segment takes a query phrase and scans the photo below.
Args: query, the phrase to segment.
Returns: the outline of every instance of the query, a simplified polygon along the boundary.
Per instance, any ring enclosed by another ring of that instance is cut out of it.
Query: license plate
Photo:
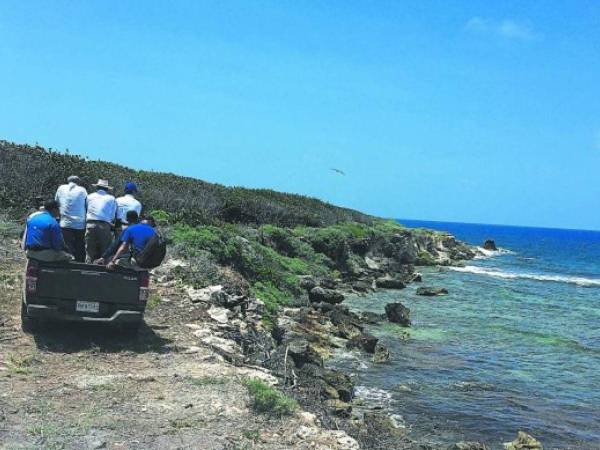
[[[79,312],[98,313],[99,311],[99,302],[95,302],[77,301],[76,304],[76,311]]]

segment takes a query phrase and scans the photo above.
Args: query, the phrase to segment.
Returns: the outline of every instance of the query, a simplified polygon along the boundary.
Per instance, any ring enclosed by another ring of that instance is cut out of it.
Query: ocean
[[[443,230],[470,244],[481,245],[488,238],[494,239],[500,250],[466,263],[464,267],[422,270],[424,283],[415,283],[403,290],[378,292],[365,297],[351,297],[345,303],[353,309],[383,312],[386,302],[399,301],[409,307],[413,324],[409,329],[385,322],[368,329],[388,346],[392,354],[391,362],[376,365],[355,354],[340,353],[333,363],[354,373],[358,396],[367,403],[382,404],[395,413],[399,422],[409,427],[413,436],[440,446],[461,440],[480,440],[495,448],[514,439],[518,430],[528,431],[548,448],[600,449],[600,232],[400,220],[406,226]],[[419,297],[414,292],[419,285],[446,287],[450,295],[439,297]]]

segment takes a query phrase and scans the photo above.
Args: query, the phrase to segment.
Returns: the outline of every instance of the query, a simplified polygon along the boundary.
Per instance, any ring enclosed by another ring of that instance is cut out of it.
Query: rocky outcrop
[[[485,250],[494,251],[498,251],[498,249],[494,240],[489,239],[484,242],[483,247]]]
[[[447,450],[489,450],[488,446],[482,443],[478,442],[460,442],[453,444],[448,447]]]
[[[344,295],[336,290],[324,288],[320,286],[316,286],[309,291],[309,298],[311,302],[315,302],[317,303],[322,302],[332,304],[338,304],[344,301]]]
[[[410,317],[410,310],[401,303],[397,302],[398,303],[390,303],[385,306],[385,310],[388,320],[391,322],[397,323],[408,328],[411,324]]]
[[[439,296],[446,295],[448,294],[448,290],[444,288],[436,287],[427,287],[423,286],[425,287],[420,287],[416,290],[416,294],[422,296]]]
[[[384,346],[381,342],[377,342],[375,349],[375,352],[373,358],[373,362],[378,363],[383,363],[389,360],[391,355],[388,348]]]
[[[543,450],[543,446],[540,442],[530,435],[522,431],[519,431],[517,437],[514,441],[504,444],[504,450]]]
[[[376,284],[377,288],[390,289],[405,289],[406,285],[404,280],[397,276],[386,275],[386,276],[377,279]]]
[[[366,353],[375,354],[376,346],[378,342],[378,338],[375,337],[369,334],[364,333],[354,337],[348,341],[347,346],[349,348],[358,348],[363,349]]]
[[[369,324],[376,324],[380,322],[386,318],[386,314],[379,314],[372,312],[368,311],[364,311],[359,313],[359,317],[362,322]]]

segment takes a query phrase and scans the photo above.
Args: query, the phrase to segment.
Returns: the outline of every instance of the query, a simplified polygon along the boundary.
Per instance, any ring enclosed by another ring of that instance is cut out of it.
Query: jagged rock
[[[483,247],[486,250],[493,251],[497,251],[498,249],[496,245],[494,240],[489,239],[484,242]]]
[[[215,306],[211,306],[207,313],[213,320],[219,323],[224,324],[228,323],[231,312],[228,309]]]
[[[410,310],[401,303],[397,302],[398,303],[390,303],[385,306],[385,311],[389,321],[408,327],[411,323],[410,318]]]
[[[358,292],[363,292],[361,293],[367,292],[371,290],[371,285],[368,283],[364,281],[356,281],[351,284],[351,285],[354,290]]]
[[[363,327],[358,316],[341,307],[336,307],[327,314],[330,320],[337,330],[336,335],[345,339],[351,339],[357,337],[363,333]]]
[[[406,287],[406,285],[404,281],[397,277],[393,277],[389,275],[381,278],[376,279],[376,284],[378,288],[387,289],[402,289]]]
[[[327,303],[336,304],[343,302],[345,296],[339,292],[332,289],[327,289],[319,286],[312,288],[309,292],[309,300],[312,302],[323,302]]]
[[[300,368],[308,363],[314,364],[319,366],[323,365],[322,357],[318,354],[306,339],[296,339],[287,343],[287,350],[288,354],[292,359],[296,367]]]
[[[390,358],[390,353],[388,349],[380,342],[378,342],[375,347],[375,352],[373,358],[373,362],[376,363],[382,363],[387,362]]]
[[[211,349],[227,359],[228,360],[233,360],[242,359],[241,350],[234,341],[216,336],[210,335],[200,339],[200,342],[210,347]]]
[[[313,276],[303,276],[301,277],[300,278],[300,287],[308,291],[312,290],[313,288],[317,286],[317,283]]]
[[[416,292],[417,295],[424,296],[437,296],[446,295],[448,294],[448,290],[444,288],[430,287],[419,287]]]
[[[354,387],[352,381],[349,376],[339,371],[331,369],[324,369],[322,374],[322,378],[326,383],[334,388],[337,392],[340,399],[345,402],[350,402],[354,396]]]
[[[392,419],[386,412],[374,411],[365,411],[363,420],[365,424],[370,432],[378,433],[382,433],[388,436],[403,437],[406,433],[405,428],[399,427],[395,420]]]
[[[412,278],[411,281],[412,282],[422,282],[422,274],[420,273],[415,273]]]
[[[348,417],[351,415],[352,407],[350,404],[338,399],[330,399],[325,401],[325,405],[332,410],[333,414],[342,417]]]
[[[200,289],[195,289],[189,285],[186,290],[186,291],[192,303],[205,302],[210,302],[212,297],[213,293],[218,292],[223,290],[223,286],[219,285],[215,285]]]
[[[213,291],[210,296],[211,302],[216,305],[229,309],[232,309],[242,304],[243,303],[247,302],[247,297],[243,295],[229,295],[226,291],[221,289]]]
[[[543,450],[543,446],[540,442],[530,435],[522,431],[519,431],[517,437],[514,441],[508,443],[504,443],[505,450]]]
[[[380,265],[375,261],[372,259],[368,257],[365,257],[365,262],[368,268],[372,270],[378,270],[380,269]]]
[[[336,279],[328,278],[324,278],[319,283],[321,287],[328,289],[334,289],[337,287],[338,281],[334,280]]]
[[[347,346],[349,348],[362,348],[365,352],[373,354],[375,351],[378,340],[378,338],[368,334],[361,334],[361,335],[354,337],[348,341]]]
[[[488,446],[482,443],[478,442],[460,442],[453,444],[448,447],[447,450],[489,450]]]
[[[358,314],[361,321],[366,323],[369,324],[376,324],[380,322],[387,317],[386,316],[385,314],[379,314],[372,312],[368,311],[364,311]]]

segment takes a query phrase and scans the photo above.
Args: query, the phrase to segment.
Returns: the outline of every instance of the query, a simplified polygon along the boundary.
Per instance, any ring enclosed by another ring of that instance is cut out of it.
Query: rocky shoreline
[[[210,346],[231,363],[264,367],[278,379],[280,388],[297,399],[303,408],[315,413],[324,427],[344,430],[357,441],[361,448],[373,449],[394,448],[420,448],[386,410],[368,408],[355,401],[354,383],[348,374],[328,367],[327,361],[336,351],[355,349],[376,363],[384,363],[393,356],[377,338],[367,332],[367,325],[387,320],[410,327],[410,311],[399,302],[386,305],[386,315],[352,312],[343,303],[347,295],[361,295],[381,289],[402,289],[412,282],[422,282],[422,275],[415,271],[415,265],[455,265],[476,256],[476,251],[450,235],[422,230],[402,229],[383,235],[376,235],[344,241],[333,259],[339,274],[337,278],[299,275],[302,292],[288,304],[279,308],[271,327],[266,327],[262,319],[266,305],[258,296],[246,295],[239,282],[197,289],[187,286],[186,292],[192,302],[207,303],[206,313],[216,324],[215,331],[193,330],[202,344]],[[160,282],[165,284],[177,268],[185,269],[189,262],[172,260],[157,272]],[[285,243],[281,240],[262,237],[262,242],[280,252]],[[424,287],[422,295],[441,295],[444,291]]]

